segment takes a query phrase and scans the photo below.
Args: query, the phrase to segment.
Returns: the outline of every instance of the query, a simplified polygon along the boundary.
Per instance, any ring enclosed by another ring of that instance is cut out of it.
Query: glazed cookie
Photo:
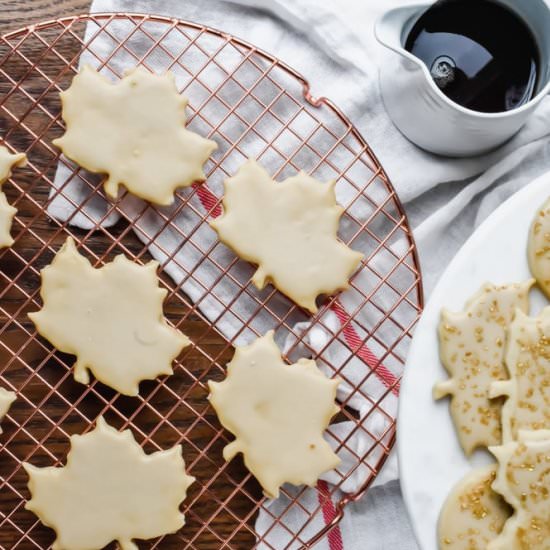
[[[17,209],[11,206],[8,202],[6,195],[0,191],[0,248],[10,247],[14,241],[11,235],[11,229],[14,217],[17,212]]]
[[[317,367],[313,360],[302,359],[291,365],[284,363],[271,331],[248,346],[238,347],[232,360],[228,365],[226,378],[222,383],[209,382],[210,393],[209,399],[222,425],[237,438],[225,447],[223,453],[225,460],[229,461],[238,453],[243,453],[245,465],[261,484],[267,497],[278,498],[280,486],[285,483],[314,485],[321,474],[337,466],[341,462],[321,435],[338,409],[334,402],[339,381],[326,378]]]
[[[499,462],[496,480],[493,485],[494,490],[501,494],[512,507],[515,513],[506,523],[500,536],[488,544],[487,550],[548,550],[550,537],[550,431],[540,430],[535,432],[519,432],[518,441],[509,442],[501,446],[489,448]]]
[[[65,155],[87,170],[108,175],[104,185],[105,191],[112,199],[117,197],[119,185],[123,185],[134,195],[160,205],[173,204],[175,190],[205,179],[203,165],[217,146],[215,142],[204,138],[185,128],[187,99],[178,93],[172,72],[160,76],[149,72],[141,67],[134,69],[118,82],[113,83],[87,65],[74,78],[70,87],[61,93],[62,115],[66,125],[66,133],[53,143],[61,148]]]
[[[550,297],[550,199],[538,210],[530,229],[528,244],[528,260],[531,272],[536,279],[538,284],[547,296]]]
[[[487,544],[493,540],[500,534],[505,523],[511,514],[511,510],[502,497],[493,491],[492,486],[496,476],[497,465],[490,465],[471,472],[455,486],[447,498],[439,518],[438,531],[439,546],[440,550],[486,550]]]
[[[14,207],[10,206],[4,193],[0,191],[0,248],[12,246],[13,240],[10,234],[13,218],[17,211]],[[6,147],[0,145],[0,190],[2,185],[10,176],[14,167],[20,167],[25,165],[27,160],[24,153],[11,154]]]
[[[9,410],[12,404],[16,398],[16,394],[3,388],[0,388],[0,422],[1,422]],[[3,432],[0,426],[0,434]]]
[[[492,383],[491,395],[508,397],[502,411],[503,441],[507,442],[516,439],[519,430],[531,430],[550,429],[550,306],[542,311],[538,317],[531,318],[519,310],[510,326],[506,356],[506,363],[510,376],[510,380]]]
[[[516,308],[527,312],[529,303],[528,294],[533,281],[523,283],[500,286],[486,284],[469,300],[464,311],[456,313],[443,310],[439,326],[440,358],[451,379],[435,385],[433,398],[438,399],[451,394],[450,410],[462,448],[468,456],[478,447],[500,444],[502,442],[501,419],[502,400],[490,399],[489,394],[492,382],[509,379],[504,362],[507,329],[515,314]]]
[[[139,382],[163,374],[172,374],[172,362],[189,342],[186,336],[168,325],[163,316],[162,304],[167,292],[160,288],[157,274],[158,262],[150,262],[144,266],[133,263],[122,255],[100,268],[94,269],[88,260],[79,254],[72,238],[68,238],[50,265],[41,271],[43,308],[38,312],[29,314],[39,333],[61,351],[77,356],[74,371],[75,380],[84,384],[89,382],[88,369],[103,383],[126,395],[137,395]]]
[[[131,539],[147,539],[175,532],[184,525],[184,516],[178,509],[194,479],[186,474],[180,446],[146,455],[129,430],[118,432],[100,417],[94,430],[84,435],[71,435],[71,449],[67,457],[66,466],[38,468],[27,463],[23,464],[29,476],[29,490],[32,497],[24,507],[35,513],[42,522],[55,530],[57,537],[53,545],[53,549],[90,550],[100,549],[117,540],[122,550],[139,550]]]
[[[23,153],[17,153],[13,154],[4,146],[0,145],[0,187],[12,174],[12,169],[16,167],[22,167],[26,165],[27,161],[26,155]]]
[[[302,307],[313,313],[317,311],[316,298],[321,294],[331,294],[349,287],[349,279],[360,263],[363,255],[354,251],[337,239],[338,224],[344,209],[336,203],[335,181],[324,184],[302,172],[281,182],[275,182],[257,162],[249,160],[239,170],[235,176],[225,180],[224,215],[211,222],[221,241],[235,251],[238,256],[259,266],[251,281],[261,290],[269,281],[280,291]]]

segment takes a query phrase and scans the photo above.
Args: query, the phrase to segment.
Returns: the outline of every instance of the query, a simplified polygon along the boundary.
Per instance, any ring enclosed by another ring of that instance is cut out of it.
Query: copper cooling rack
[[[14,246],[0,251],[0,385],[16,391],[19,396],[4,422],[0,445],[0,544],[2,548],[49,548],[55,536],[23,508],[28,495],[22,460],[41,466],[63,463],[68,447],[68,435],[88,431],[100,413],[119,429],[130,427],[147,452],[182,443],[189,472],[197,478],[183,507],[188,522],[181,533],[143,544],[143,548],[246,549],[258,544],[271,549],[269,531],[284,524],[282,515],[301,506],[301,492],[282,491],[289,503],[280,513],[266,512],[272,526],[258,538],[253,525],[263,501],[258,486],[238,460],[225,464],[220,451],[231,438],[222,429],[207,401],[207,379],[221,379],[236,338],[246,333],[258,334],[256,320],[262,315],[278,333],[296,336],[288,355],[297,350],[323,360],[333,375],[343,376],[347,361],[360,359],[365,373],[360,385],[355,381],[349,399],[359,396],[371,406],[362,420],[344,399],[338,419],[355,422],[354,431],[367,431],[366,418],[378,412],[388,419],[387,427],[360,456],[343,438],[337,444],[372,473],[352,495],[339,490],[353,470],[340,473],[336,485],[322,484],[316,509],[307,512],[304,528],[287,533],[288,548],[310,547],[340,521],[345,504],[362,496],[380,469],[394,443],[395,414],[384,406],[398,391],[401,368],[422,304],[421,283],[415,248],[403,209],[378,161],[354,126],[329,100],[312,98],[306,79],[274,57],[237,38],[197,24],[148,15],[97,14],[46,22],[5,35],[0,39],[0,135],[11,149],[26,152],[30,162],[4,185],[9,202],[19,210],[13,226]],[[152,209],[163,221],[159,230],[149,234],[140,218],[151,215],[151,206],[144,205],[130,215],[123,197],[115,203],[106,201],[101,217],[91,216],[87,207],[103,197],[100,181],[61,159],[51,140],[63,133],[58,92],[68,86],[82,59],[120,78],[123,67],[140,64],[152,70],[171,69],[178,73],[181,91],[190,98],[190,126],[221,144],[207,165],[208,183],[180,192],[174,209]],[[170,321],[189,335],[193,343],[176,362],[174,376],[142,384],[140,398],[123,397],[97,383],[84,386],[72,381],[72,358],[55,351],[37,335],[26,314],[39,308],[39,273],[70,233],[97,266],[121,252],[141,263],[149,260],[151,245],[165,253],[165,262],[180,269],[179,283],[194,284],[201,297],[192,299],[165,272],[160,276],[169,293],[165,308]],[[220,214],[220,182],[248,156],[256,157],[280,179],[302,168],[321,179],[336,178],[347,190],[342,239],[365,253],[365,259],[351,286],[359,299],[348,312],[338,297],[325,300],[307,332],[295,329],[295,320],[307,321],[310,317],[270,288],[259,293],[240,273],[250,273],[250,267],[237,260],[217,241],[205,246],[200,236],[210,217]],[[168,228],[200,257],[192,269],[180,264],[176,251],[164,249],[158,233]],[[321,351],[311,348],[305,336],[313,327],[321,327],[330,308],[341,322]],[[336,365],[327,361],[325,352],[333,343],[348,351],[348,359]],[[374,398],[363,392],[363,383],[378,376],[385,390]],[[217,321],[230,311],[237,330],[226,338]],[[64,221],[51,214],[51,206],[62,198],[69,212]],[[190,231],[175,221],[183,211],[193,214],[195,222]],[[76,176],[86,193],[76,201],[69,189]],[[207,300],[215,302],[221,314],[215,320],[205,315]],[[204,261],[215,275],[207,284],[199,274]],[[232,300],[219,293],[220,282],[232,283]],[[244,297],[251,306],[243,313],[232,306]],[[324,521],[313,534],[306,527],[324,514]]]

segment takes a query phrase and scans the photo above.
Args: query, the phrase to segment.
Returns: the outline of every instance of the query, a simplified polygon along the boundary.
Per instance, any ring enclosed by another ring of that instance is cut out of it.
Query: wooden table
[[[91,2],[90,0],[0,0],[0,33],[2,34],[33,23],[63,16],[75,15],[86,12]]]
[[[44,245],[39,239],[53,237],[52,248],[59,248],[67,232],[58,232],[38,206],[47,202],[49,189],[47,184],[29,167],[17,171],[17,185],[5,185],[9,203],[16,204],[19,211],[13,233],[16,241],[12,249],[0,250],[0,331],[0,343],[0,371],[1,385],[11,384],[21,394],[10,412],[0,444],[6,442],[0,459],[0,481],[7,478],[11,481],[0,492],[0,548],[10,549],[21,537],[20,529],[31,529],[30,538],[17,545],[19,549],[48,548],[53,539],[53,532],[40,526],[31,527],[37,519],[21,507],[29,495],[23,470],[18,462],[28,460],[38,466],[51,465],[54,456],[63,462],[68,448],[67,433],[77,433],[89,427],[74,411],[62,422],[65,435],[59,432],[46,436],[49,425],[43,414],[56,419],[68,408],[58,397],[78,401],[88,389],[68,377],[51,398],[42,381],[35,379],[32,369],[38,369],[49,384],[58,385],[63,374],[62,364],[71,366],[73,358],[56,353],[47,359],[47,349],[37,340],[25,345],[19,359],[22,341],[21,326],[31,334],[34,330],[25,313],[37,308],[23,293],[38,290],[39,280],[36,271],[51,261],[52,251],[43,251]],[[256,482],[247,481],[245,487],[255,500],[231,497],[234,486],[215,479],[214,472],[224,464],[221,455],[223,442],[219,440],[208,450],[209,456],[199,460],[191,473],[200,480],[190,490],[189,501],[194,502],[187,513],[188,524],[183,531],[183,538],[170,537],[161,543],[162,549],[193,548],[203,550],[217,550],[222,543],[203,523],[209,523],[214,531],[228,540],[231,548],[242,550],[252,547],[255,539],[250,531],[235,532],[241,518],[253,526],[255,501],[261,494]],[[4,33],[39,21],[86,12],[90,0],[0,0],[0,33]],[[179,327],[194,340],[202,336],[202,348],[222,365],[233,355],[231,347],[195,314],[185,317],[186,308],[174,298],[166,303],[167,316],[175,323],[186,317]],[[207,412],[209,425],[195,422],[196,418],[181,405],[169,419],[180,433],[189,433],[196,446],[184,445],[185,460],[190,464],[199,457],[212,438],[212,424],[220,427],[211,409]],[[29,150],[31,161],[52,178],[55,172],[57,153],[38,150],[27,132],[20,129],[10,133],[14,123],[5,113],[0,113],[0,131],[9,133],[8,143],[18,150]],[[128,419],[137,404],[130,398],[119,398],[110,390],[97,384],[93,394],[87,394],[78,407],[90,419],[95,418],[108,401]],[[212,362],[195,349],[182,355],[182,363],[197,377],[217,377],[209,372]],[[17,98],[13,97],[5,102],[16,116],[24,116],[29,126],[42,127],[45,117],[36,106],[30,116],[24,115],[26,107],[17,103]],[[122,222],[112,229],[113,236],[124,236],[124,244],[133,254],[143,254],[142,246]],[[86,238],[90,248],[101,255],[112,246],[112,239],[97,231]],[[177,372],[164,383],[183,396],[189,384],[189,376]],[[178,433],[161,427],[154,437],[155,443],[165,448],[177,442]],[[146,432],[158,423],[154,411],[144,407],[135,421]],[[207,393],[204,385],[195,389],[186,398],[197,409],[205,410]],[[174,399],[162,390],[151,401],[154,408],[168,412]],[[15,58],[5,70],[15,79],[23,78],[28,66],[20,59]],[[240,484],[247,473],[239,459],[229,465],[228,474]],[[45,82],[34,76],[24,83],[33,94],[39,94]],[[42,101],[53,114],[60,110],[57,92]],[[10,92],[10,83],[0,77],[0,103]],[[142,395],[151,395],[157,383],[149,381],[142,386]],[[60,133],[61,129],[54,127],[43,138],[48,143]],[[31,437],[48,437],[42,449],[37,449]],[[229,499],[231,514],[219,505],[222,499]],[[10,278],[18,280],[19,287],[3,291],[10,285]],[[209,492],[199,497],[199,488],[210,484]],[[115,415],[110,418],[120,428],[120,419]],[[68,75],[59,86],[66,87],[70,81]],[[74,52],[66,51],[68,58],[78,54],[78,48]],[[23,262],[32,259],[32,271]],[[10,521],[1,521],[15,509]],[[148,452],[154,450],[149,442],[144,445]],[[109,258],[121,250],[110,250]],[[174,284],[163,276],[168,287]],[[23,228],[29,223],[31,232]],[[24,423],[27,431],[19,430]]]

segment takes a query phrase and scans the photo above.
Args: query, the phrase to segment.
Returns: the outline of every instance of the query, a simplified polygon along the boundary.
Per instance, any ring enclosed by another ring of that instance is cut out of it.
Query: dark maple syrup
[[[540,54],[533,34],[525,22],[516,14],[496,0],[439,0],[420,17],[407,37],[405,48],[426,64],[435,82],[444,94],[457,103],[472,110],[489,113],[509,111],[527,103],[536,93],[540,59]]]

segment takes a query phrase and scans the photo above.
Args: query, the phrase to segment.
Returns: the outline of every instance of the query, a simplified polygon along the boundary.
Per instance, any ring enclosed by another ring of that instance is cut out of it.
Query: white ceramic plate
[[[409,355],[401,388],[398,424],[398,451],[402,490],[418,542],[421,550],[437,550],[437,522],[440,510],[451,488],[474,466],[488,463],[492,458],[488,452],[478,452],[468,461],[458,443],[448,409],[448,399],[435,403],[431,394],[434,383],[447,377],[438,357],[437,327],[441,308],[446,307],[453,311],[462,310],[466,301],[485,282],[500,284],[523,281],[530,278],[526,255],[528,231],[536,211],[550,194],[550,174],[547,174],[517,193],[492,214],[479,228],[464,246],[451,263],[434,291],[417,328]],[[531,313],[535,314],[547,303],[538,291],[532,291]]]

